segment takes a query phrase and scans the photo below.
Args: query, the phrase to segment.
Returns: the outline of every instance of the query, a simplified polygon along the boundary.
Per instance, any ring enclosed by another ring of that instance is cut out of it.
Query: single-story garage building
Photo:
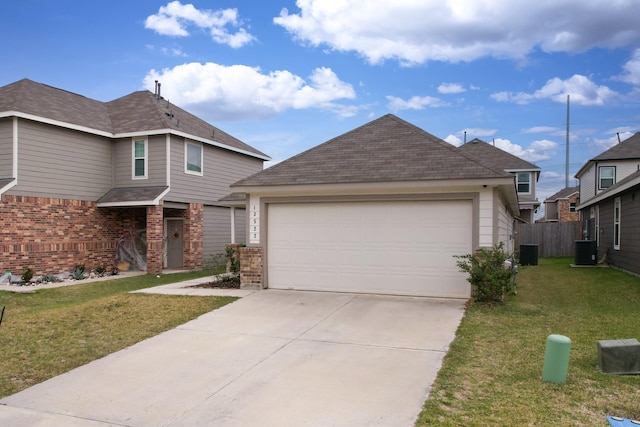
[[[387,115],[313,148],[232,185],[232,191],[245,194],[248,218],[247,247],[242,250],[242,285],[265,288],[355,292],[455,298],[470,298],[470,286],[464,274],[458,271],[455,256],[468,254],[480,248],[503,242],[508,250],[513,250],[513,223],[519,209],[514,175],[480,161],[450,144],[393,115]]]

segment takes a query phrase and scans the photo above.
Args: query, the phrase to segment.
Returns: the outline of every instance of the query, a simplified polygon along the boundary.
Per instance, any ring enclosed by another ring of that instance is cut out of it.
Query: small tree
[[[472,295],[475,300],[483,302],[496,301],[503,301],[504,295],[514,290],[515,286],[515,278],[516,272],[515,268],[505,267],[505,261],[509,258],[505,252],[503,243],[499,243],[491,249],[481,248],[473,254],[469,254],[455,257],[460,259],[456,264],[461,271],[470,275],[467,279],[472,284]]]

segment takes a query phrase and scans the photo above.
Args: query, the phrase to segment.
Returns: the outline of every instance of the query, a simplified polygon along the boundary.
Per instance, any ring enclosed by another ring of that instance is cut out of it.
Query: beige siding
[[[166,185],[167,181],[166,176],[166,135],[148,136],[148,174],[147,179],[132,179],[132,138],[126,138],[118,139],[115,144],[114,155],[114,160],[115,178],[114,187],[129,187]]]
[[[13,178],[13,130],[13,120],[10,118],[0,120],[0,178]]]
[[[580,178],[580,199],[581,203],[585,202],[589,199],[595,196],[595,183],[596,179],[595,172],[596,169],[595,166],[591,166]]]
[[[503,243],[505,251],[508,253],[512,253],[514,249],[513,223],[514,219],[510,213],[505,202],[497,190],[494,193],[496,212],[496,237],[495,242],[496,244]]]
[[[494,244],[494,235],[493,231],[495,225],[493,220],[494,216],[494,199],[493,190],[490,188],[483,189],[479,193],[479,247],[492,247]]]
[[[32,196],[54,197],[83,200],[96,200],[109,190],[112,182],[111,147],[110,139],[102,137],[25,120],[19,120],[18,173],[18,185],[9,191],[8,194]]]
[[[171,201],[182,202],[190,202],[211,203],[230,193],[229,185],[262,170],[262,161],[258,159],[212,146],[203,144],[203,176],[199,176],[185,173],[184,161],[185,157],[185,143],[184,138],[173,137],[171,144],[171,190],[166,199]]]

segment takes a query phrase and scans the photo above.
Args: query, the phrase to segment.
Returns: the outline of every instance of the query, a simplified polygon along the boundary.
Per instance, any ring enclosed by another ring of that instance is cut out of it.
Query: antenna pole
[[[570,95],[567,95],[567,102],[566,125],[566,153],[565,176],[565,188],[569,187],[569,138],[570,130],[569,132],[570,116]]]

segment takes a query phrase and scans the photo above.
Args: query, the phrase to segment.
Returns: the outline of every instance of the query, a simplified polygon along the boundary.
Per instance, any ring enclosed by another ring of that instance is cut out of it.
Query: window
[[[620,238],[621,234],[620,233],[621,211],[621,206],[620,199],[619,197],[614,200],[614,216],[613,221],[614,229],[613,231],[614,249],[619,250],[620,248]]]
[[[203,152],[202,145],[189,142],[185,142],[185,172],[191,174],[198,175],[203,176]]]
[[[570,202],[569,207],[569,212],[574,213],[576,212],[576,203],[574,202]]]
[[[615,182],[615,166],[603,166],[599,168],[599,189],[605,189],[611,187]]]
[[[147,150],[148,146],[146,137],[141,139],[132,139],[132,179],[146,179],[148,172]]]
[[[530,188],[530,173],[518,173],[517,176],[517,192],[520,193],[530,193],[531,189]]]

